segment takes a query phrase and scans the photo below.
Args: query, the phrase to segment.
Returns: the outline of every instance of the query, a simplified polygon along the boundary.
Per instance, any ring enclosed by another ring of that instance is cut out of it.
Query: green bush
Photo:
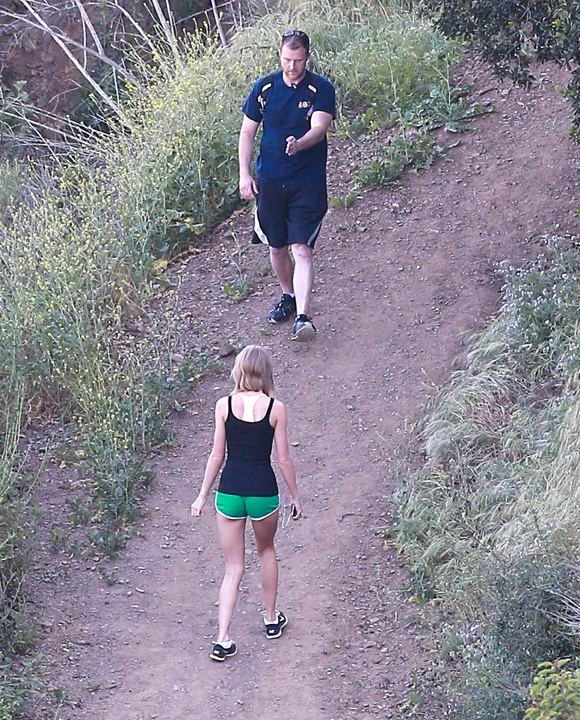
[[[533,702],[524,715],[524,720],[576,720],[580,715],[580,669],[572,670],[566,669],[566,665],[570,662],[570,658],[563,658],[550,662],[543,662],[539,664],[537,674],[531,686],[530,691]]]
[[[12,89],[7,88],[0,80],[0,149],[5,151],[18,152],[20,143],[24,137],[30,133],[29,120],[35,115],[35,109],[29,98],[28,93],[24,90],[26,81],[17,81]]]

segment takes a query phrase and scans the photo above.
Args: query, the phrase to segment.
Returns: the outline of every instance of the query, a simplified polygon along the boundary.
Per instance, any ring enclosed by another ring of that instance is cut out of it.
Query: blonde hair
[[[234,392],[253,391],[260,391],[271,397],[274,395],[275,389],[273,378],[273,369],[271,360],[269,355],[265,349],[259,346],[253,345],[248,345],[237,356],[231,374],[235,387]]]

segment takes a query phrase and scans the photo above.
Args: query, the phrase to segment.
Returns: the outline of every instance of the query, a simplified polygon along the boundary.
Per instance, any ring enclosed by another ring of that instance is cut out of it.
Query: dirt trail
[[[281,641],[266,641],[261,628],[259,575],[254,545],[248,533],[247,569],[233,627],[239,655],[220,666],[207,658],[217,621],[216,600],[222,569],[213,508],[195,522],[187,513],[200,483],[210,443],[215,399],[228,392],[231,357],[221,361],[222,370],[203,379],[186,412],[172,417],[175,445],[152,459],[157,474],[138,536],[106,569],[121,582],[107,586],[92,559],[39,559],[34,587],[47,608],[43,647],[52,668],[48,682],[83,704],[64,704],[58,717],[116,720],[246,717],[261,720],[345,720],[364,716],[390,718],[404,707],[416,672],[427,687],[437,650],[404,591],[405,580],[395,548],[374,532],[387,524],[391,495],[406,444],[406,425],[416,421],[428,396],[449,377],[465,331],[480,327],[496,306],[498,294],[497,262],[519,263],[541,251],[543,233],[579,231],[577,178],[580,151],[567,137],[571,114],[551,85],[564,77],[554,72],[531,93],[498,84],[480,67],[471,68],[481,99],[493,102],[497,111],[474,122],[455,147],[429,171],[407,175],[398,189],[366,193],[348,210],[332,209],[317,249],[317,278],[313,309],[319,336],[309,345],[289,343],[290,326],[270,328],[264,318],[278,291],[272,276],[264,275],[265,253],[244,243],[252,219],[242,214],[223,227],[205,249],[175,268],[184,356],[202,350],[213,360],[224,343],[258,342],[270,349],[276,366],[278,394],[289,406],[291,442],[305,505],[305,519],[280,528],[277,543],[281,572],[279,603],[291,621]],[[352,146],[333,138],[330,195],[339,195],[351,174]],[[237,305],[221,289],[235,274],[231,261],[242,237],[241,263],[255,293]],[[53,474],[42,507],[48,512],[67,483]],[[431,718],[442,716],[434,707],[428,713]],[[45,717],[40,703],[35,717]]]

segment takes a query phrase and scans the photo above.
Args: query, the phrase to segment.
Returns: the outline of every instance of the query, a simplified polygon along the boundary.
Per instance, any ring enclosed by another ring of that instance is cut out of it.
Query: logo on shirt
[[[301,109],[305,109],[310,107],[311,105],[310,101],[300,101],[298,104],[298,108]]]

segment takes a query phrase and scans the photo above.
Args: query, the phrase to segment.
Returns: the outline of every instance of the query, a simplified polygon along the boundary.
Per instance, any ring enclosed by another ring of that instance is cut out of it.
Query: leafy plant
[[[565,667],[570,663],[570,658],[560,658],[552,662],[543,662],[539,664],[537,674],[534,679],[530,689],[532,704],[525,712],[524,720],[576,720],[580,715],[580,669],[570,670]]]
[[[442,153],[443,149],[428,135],[425,133],[418,136],[407,137],[403,134],[396,136],[389,144],[386,149],[380,149],[380,154],[365,167],[356,173],[356,183],[358,188],[365,189],[384,186],[394,182],[400,177],[407,166],[418,168],[429,168],[436,157]]]
[[[8,147],[12,150],[17,149],[18,144],[30,131],[29,119],[34,115],[35,109],[25,89],[26,82],[21,80],[14,83],[14,86],[10,89],[0,81],[0,149]]]
[[[338,207],[346,209],[350,208],[354,203],[356,201],[357,197],[356,193],[350,192],[343,197],[333,198],[330,199],[330,205],[333,207]]]
[[[248,297],[251,291],[251,286],[246,276],[241,274],[238,278],[231,283],[227,283],[223,287],[224,292],[235,301],[239,302]]]

